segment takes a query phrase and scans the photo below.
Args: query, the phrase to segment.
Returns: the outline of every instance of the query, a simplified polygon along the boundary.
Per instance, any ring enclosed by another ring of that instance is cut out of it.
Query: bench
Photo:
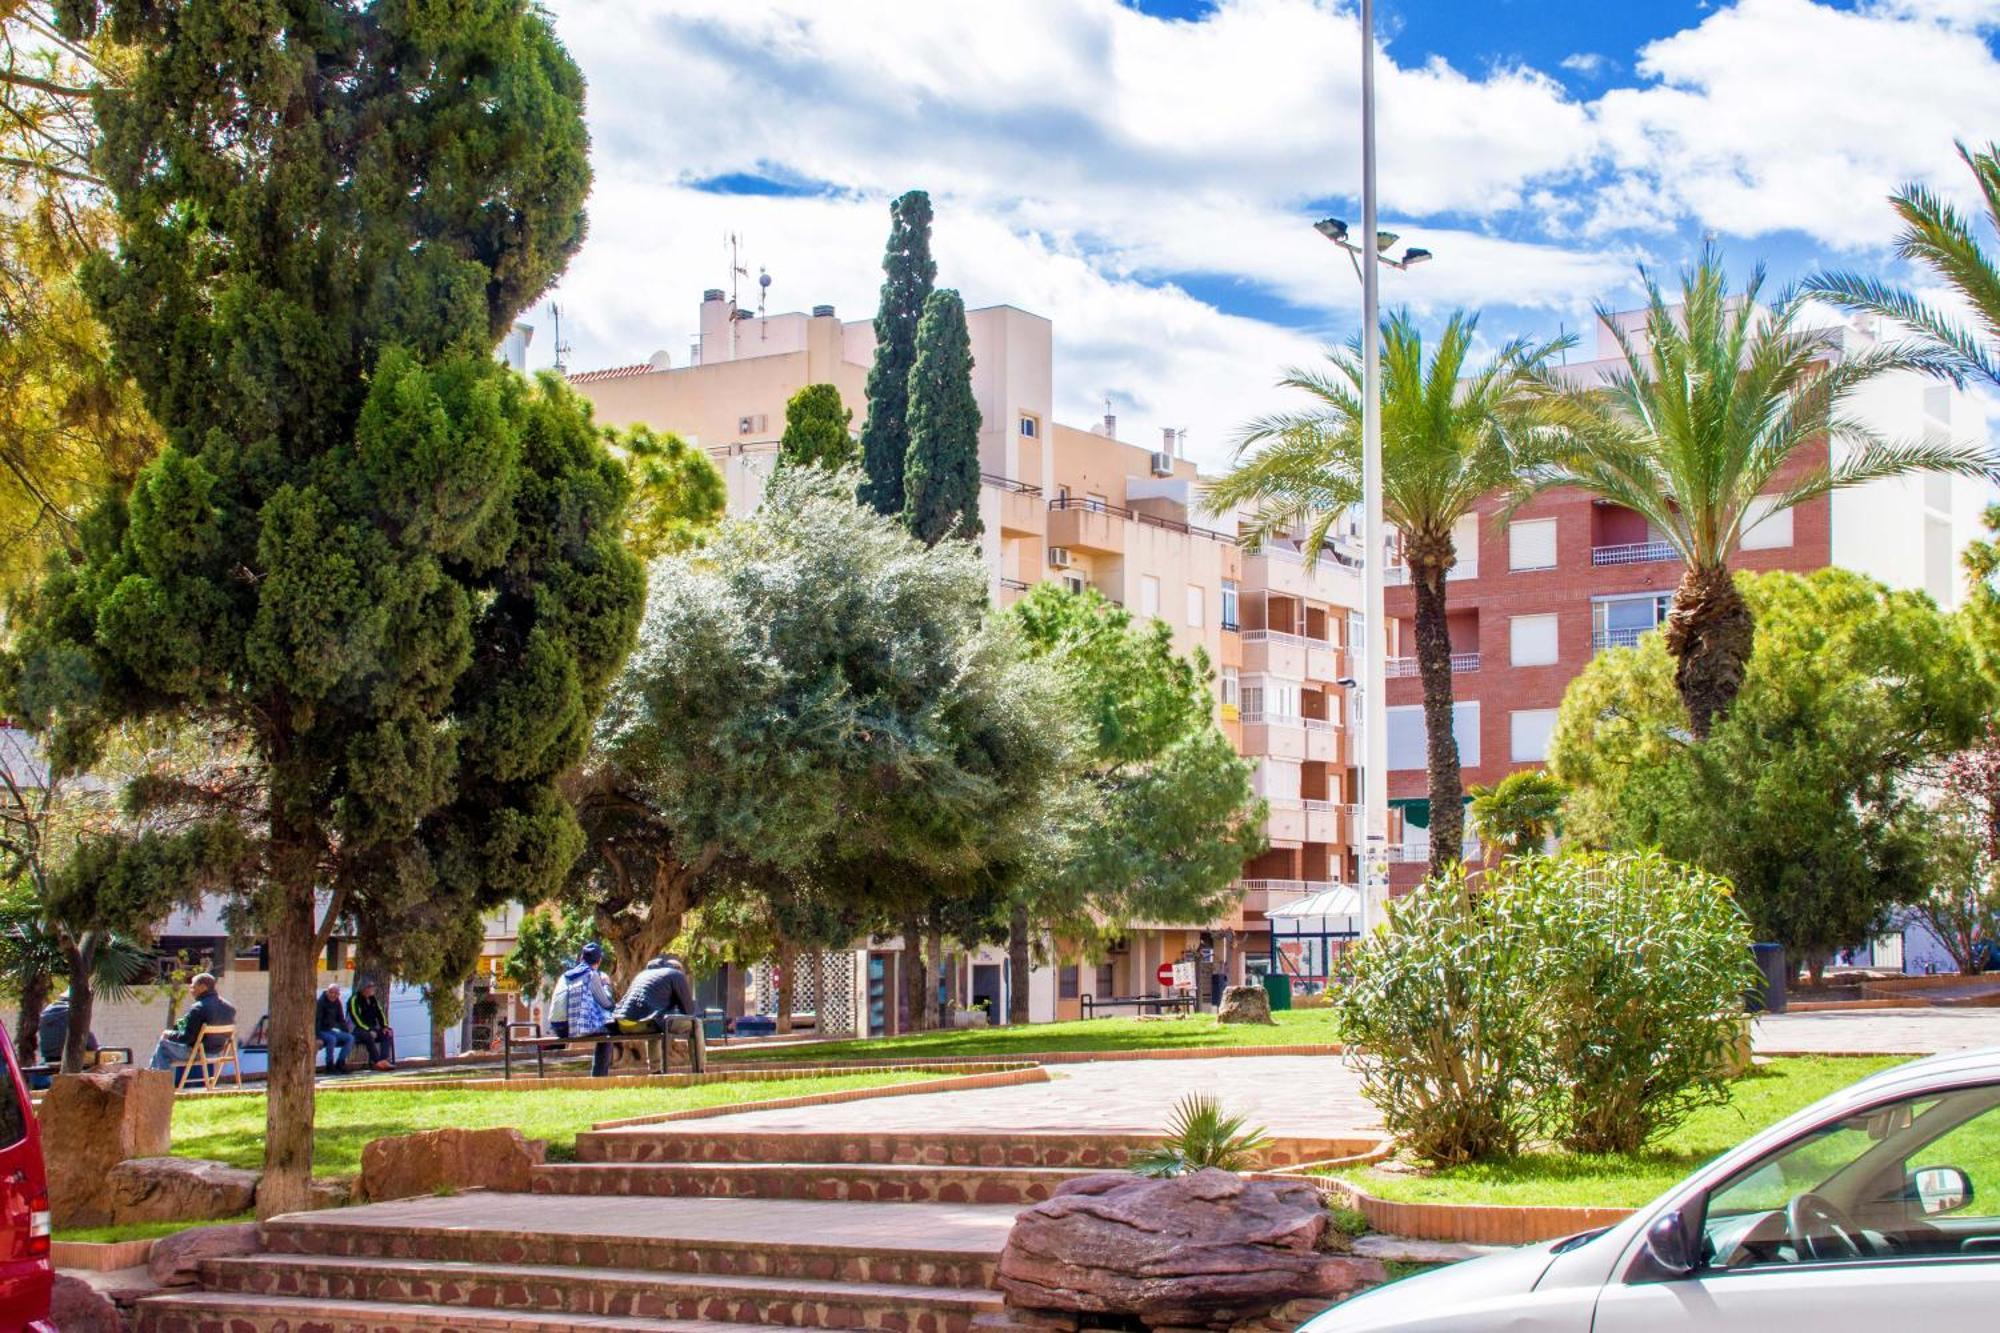
[[[242,1088],[242,1073],[234,1023],[226,1025],[205,1025],[196,1033],[188,1059],[172,1063],[176,1091],[184,1090],[196,1067],[202,1069],[202,1086],[209,1089],[217,1086],[222,1069],[227,1066],[233,1075],[235,1087]],[[223,1038],[223,1044],[219,1050],[210,1053],[206,1044],[210,1037]]]
[[[1083,1017],[1087,1019],[1098,1016],[1097,1010],[1132,1008],[1138,1013],[1191,1012],[1195,1006],[1195,998],[1191,996],[1164,996],[1100,997],[1084,995],[1081,1002]]]
[[[131,1064],[133,1060],[132,1048],[126,1047],[101,1047],[88,1053],[88,1058],[84,1068],[88,1070],[115,1064]],[[48,1087],[51,1079],[60,1072],[60,1061],[45,1061],[23,1066],[22,1071],[32,1091],[42,1091]]]
[[[546,1078],[545,1056],[551,1050],[560,1051],[571,1046],[596,1046],[608,1043],[629,1043],[652,1048],[656,1055],[648,1061],[661,1074],[667,1073],[670,1060],[671,1042],[677,1034],[672,1029],[685,1026],[689,1043],[691,1072],[702,1073],[706,1064],[701,1019],[689,1016],[673,1015],[668,1017],[669,1031],[633,1033],[606,1032],[579,1036],[561,1037],[543,1033],[539,1022],[517,1021],[505,1023],[502,1035],[504,1080],[512,1078],[512,1058],[516,1049],[533,1050],[536,1060],[536,1078]]]

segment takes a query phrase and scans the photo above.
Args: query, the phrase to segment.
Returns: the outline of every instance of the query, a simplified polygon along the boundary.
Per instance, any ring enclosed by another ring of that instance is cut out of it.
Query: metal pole
[[[1387,856],[1386,625],[1384,592],[1385,556],[1381,457],[1379,273],[1373,37],[1373,0],[1360,0],[1362,130],[1363,430],[1365,660],[1363,666],[1363,842],[1362,929],[1371,929],[1387,896]]]

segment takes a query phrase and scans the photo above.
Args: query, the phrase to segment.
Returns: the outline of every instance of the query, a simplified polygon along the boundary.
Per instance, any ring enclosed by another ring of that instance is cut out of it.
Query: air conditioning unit
[[[1151,472],[1156,477],[1169,477],[1173,475],[1174,469],[1174,459],[1172,454],[1164,451],[1156,451],[1151,454]]]
[[[763,432],[766,428],[767,417],[763,414],[743,416],[739,418],[739,434],[746,435]]]
[[[1067,547],[1053,546],[1048,549],[1048,563],[1051,568],[1064,569],[1071,567],[1072,562],[1072,556],[1070,551]]]

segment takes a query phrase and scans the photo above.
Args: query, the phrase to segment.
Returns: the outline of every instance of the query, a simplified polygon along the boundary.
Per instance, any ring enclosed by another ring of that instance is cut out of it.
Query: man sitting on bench
[[[683,964],[677,957],[662,955],[651,960],[635,978],[613,1013],[609,1031],[621,1034],[670,1033],[672,1023],[689,1027],[690,1060],[695,1072],[702,1072],[706,1064],[701,1023],[694,1015],[694,998]]]
[[[562,1038],[595,1036],[607,1031],[607,1012],[611,1006],[610,982],[601,974],[602,950],[595,941],[584,944],[577,964],[563,973],[553,996],[549,1013],[549,1027],[555,1036]],[[597,1042],[594,1049],[592,1075],[599,1078],[608,1075],[612,1050],[611,1043]]]

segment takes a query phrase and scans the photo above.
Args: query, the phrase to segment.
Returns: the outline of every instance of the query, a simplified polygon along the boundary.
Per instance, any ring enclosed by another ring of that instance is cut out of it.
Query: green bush
[[[1455,871],[1390,904],[1384,926],[1347,955],[1348,976],[1332,999],[1350,1061],[1362,1076],[1363,1091],[1381,1112],[1389,1130],[1420,1158],[1445,1165],[1512,1154],[1531,1127],[1532,1109],[1523,1093],[1535,1028],[1517,985],[1525,969],[1518,926],[1492,893],[1472,893],[1462,871]]]

